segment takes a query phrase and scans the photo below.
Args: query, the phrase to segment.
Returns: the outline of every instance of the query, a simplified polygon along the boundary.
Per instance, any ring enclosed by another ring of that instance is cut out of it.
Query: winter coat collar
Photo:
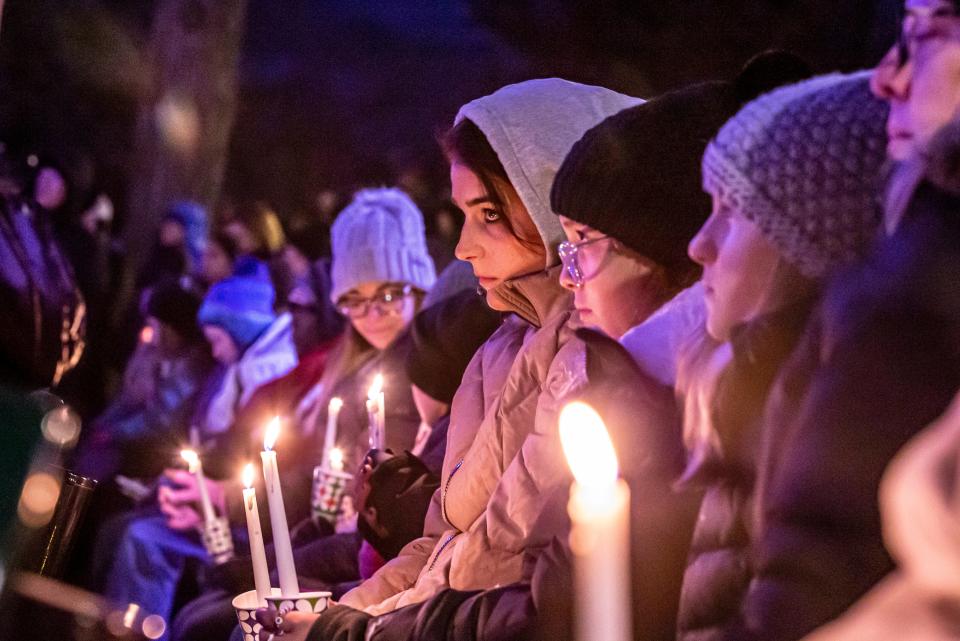
[[[571,294],[560,285],[559,280],[560,265],[549,269],[513,279],[505,281],[489,292],[488,296],[492,297],[506,307],[508,312],[514,313],[530,324],[538,328],[542,327],[558,313],[564,311],[569,311],[571,304]]]

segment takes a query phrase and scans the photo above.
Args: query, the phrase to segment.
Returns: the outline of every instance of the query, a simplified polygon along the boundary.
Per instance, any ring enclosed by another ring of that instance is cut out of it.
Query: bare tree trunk
[[[131,168],[128,217],[123,230],[131,262],[128,284],[146,256],[163,212],[176,200],[191,199],[210,209],[220,194],[232,127],[237,105],[239,56],[244,30],[247,0],[160,0],[155,13],[149,49],[149,60],[153,75],[150,95],[145,96],[140,105],[135,134],[134,162]]]

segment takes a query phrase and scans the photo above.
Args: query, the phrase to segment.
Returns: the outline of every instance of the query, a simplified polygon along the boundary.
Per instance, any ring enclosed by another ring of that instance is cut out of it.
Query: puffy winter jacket
[[[258,387],[287,373],[297,365],[298,358],[292,337],[291,316],[286,313],[277,318],[244,352],[237,363],[230,366],[224,375],[221,387],[212,399],[207,407],[203,430],[205,434],[220,434],[232,426],[238,412],[247,402]]]
[[[834,283],[783,380],[782,403],[765,430],[757,496],[755,572],[736,633],[737,637],[793,641],[840,615],[894,567],[883,545],[877,492],[884,469],[904,444],[944,412],[960,385],[960,290],[956,274],[960,273],[960,198],[924,182],[917,190],[897,231],[882,242],[863,265]],[[944,164],[955,173],[953,159]]]
[[[445,588],[476,589],[520,580],[523,551],[528,545],[545,543],[539,538],[547,533],[529,531],[540,510],[539,490],[563,478],[562,457],[547,469],[529,469],[524,458],[531,448],[552,447],[559,399],[584,382],[582,343],[572,341],[572,296],[558,285],[558,267],[506,283],[489,295],[497,295],[515,310],[473,357],[454,399],[440,490],[436,493],[425,523],[424,537],[411,543],[376,575],[343,598],[343,604],[377,614],[423,600]]]
[[[709,430],[700,431],[716,437],[715,445],[708,449],[708,455],[691,457],[679,487],[702,489],[704,494],[691,545],[689,562],[683,581],[678,620],[678,640],[693,641],[722,639],[727,625],[737,614],[751,577],[749,553],[751,509],[755,485],[757,453],[764,406],[775,376],[794,347],[803,328],[810,304],[804,303],[784,309],[738,328],[731,339],[732,360],[720,376],[709,414],[705,418],[710,421]]]

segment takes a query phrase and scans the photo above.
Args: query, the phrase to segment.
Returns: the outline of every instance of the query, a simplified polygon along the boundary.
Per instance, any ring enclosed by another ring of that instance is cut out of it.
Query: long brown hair
[[[475,123],[465,118],[439,136],[439,143],[449,163],[460,163],[476,174],[493,206],[501,215],[510,232],[524,245],[536,249],[542,247],[542,240],[538,237],[532,238],[523,236],[517,232],[518,227],[510,216],[516,216],[516,210],[512,203],[523,204],[498,156],[485,135]]]

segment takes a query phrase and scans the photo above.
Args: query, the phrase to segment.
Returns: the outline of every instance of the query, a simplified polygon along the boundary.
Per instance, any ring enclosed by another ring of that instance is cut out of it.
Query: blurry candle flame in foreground
[[[574,555],[574,576],[576,587],[576,638],[580,641],[628,641],[632,636],[629,571],[630,548],[629,533],[629,515],[630,493],[626,483],[618,478],[618,463],[615,449],[602,419],[594,409],[584,403],[576,402],[563,407],[559,421],[561,444],[576,482],[571,485],[568,512],[571,519],[570,547]]]
[[[189,449],[185,449],[180,452],[181,458],[188,464],[189,472],[196,473],[199,463],[199,457],[195,451]]]
[[[17,510],[19,519],[28,527],[36,528],[47,524],[53,514],[60,492],[60,481],[48,472],[34,472],[28,476],[23,486]]]
[[[600,415],[590,406],[581,402],[574,402],[564,407],[559,418],[561,442],[567,461],[578,484],[586,488],[605,488],[614,486],[618,477],[618,464],[615,449]]]
[[[245,488],[251,488],[253,485],[255,477],[255,469],[253,463],[248,463],[243,469],[241,477],[242,482]]]
[[[272,450],[279,436],[280,430],[280,420],[278,415],[267,426],[264,439],[264,448],[267,452]]]
[[[382,374],[378,373],[374,378],[371,386],[368,391],[368,400],[372,401],[377,401],[382,390],[383,389],[384,381]]]
[[[330,401],[328,406],[330,410],[338,411],[342,408],[343,404],[343,400],[338,397],[333,397]]]
[[[80,418],[69,406],[65,405],[51,410],[45,414],[41,422],[41,430],[45,439],[50,442],[62,447],[73,445],[79,437],[81,426]]]

